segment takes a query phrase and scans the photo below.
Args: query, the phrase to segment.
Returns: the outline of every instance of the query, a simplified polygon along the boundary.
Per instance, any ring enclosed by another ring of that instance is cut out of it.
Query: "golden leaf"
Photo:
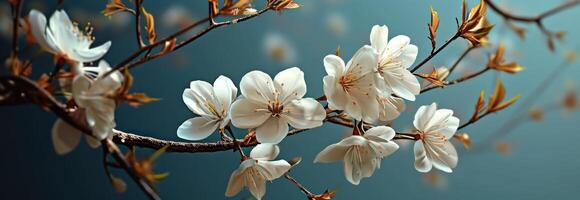
[[[324,193],[312,196],[313,197],[309,197],[309,200],[330,200],[336,196],[336,191],[332,190],[326,190]]]
[[[230,0],[224,2],[224,5],[219,13],[219,14],[224,15],[234,16],[239,15],[246,15],[255,14],[257,11],[253,9],[251,4],[251,0],[239,0],[234,3]]]
[[[210,16],[213,17],[217,16],[220,12],[218,4],[218,0],[208,0],[210,5]],[[231,4],[231,1],[227,1],[224,3],[228,3]]]
[[[504,101],[505,95],[505,89],[502,83],[501,79],[498,79],[496,85],[493,95],[490,97],[488,106],[486,112],[496,112],[504,109],[508,107],[517,101],[521,96],[522,95],[518,95],[506,101]]]
[[[463,18],[462,23],[459,29],[460,36],[466,39],[474,46],[479,46],[487,42],[487,36],[494,26],[489,23],[486,16],[487,10],[487,6],[485,1],[481,0],[476,6],[471,9],[469,14],[467,18],[465,18],[467,4],[463,0],[463,8],[462,6]]]
[[[155,31],[155,23],[154,16],[148,12],[146,10],[143,6],[142,8],[142,12],[145,17],[146,22],[146,26],[145,26],[148,38],[148,42],[151,44],[155,43],[155,41],[157,37],[157,35]]]
[[[144,159],[137,160],[134,147],[130,149],[125,156],[129,164],[134,170],[137,175],[144,178],[147,182],[152,183],[156,183],[161,181],[167,177],[170,173],[161,173],[159,174],[154,172],[153,169],[154,163],[157,158],[165,152],[168,147],[169,146],[165,146],[156,151],[150,156]]]
[[[435,43],[436,33],[438,29],[439,25],[439,18],[438,14],[431,5],[430,9],[431,15],[431,20],[429,26],[429,32],[430,36],[429,37],[431,41],[433,46],[435,46]]]
[[[117,97],[117,99],[125,102],[129,105],[135,107],[141,106],[145,104],[155,102],[160,101],[160,99],[156,98],[149,97],[147,94],[143,93],[133,93],[131,94],[126,94],[122,96]]]
[[[497,49],[495,54],[491,56],[488,60],[487,66],[492,69],[499,71],[506,72],[512,74],[516,73],[523,70],[524,68],[515,62],[507,63],[504,62],[505,47],[501,42],[499,46]]]
[[[428,74],[418,74],[416,75],[428,81],[434,85],[440,87],[445,85],[444,83],[440,77],[438,72],[439,71],[434,68],[433,68],[432,72]]]
[[[485,98],[485,92],[482,90],[475,105],[475,110],[471,118],[470,117],[470,122],[474,122],[478,120],[479,119],[479,115],[483,109],[485,105],[484,96]]]
[[[105,8],[102,12],[103,15],[107,17],[120,12],[129,10],[126,6],[122,1],[123,0],[110,0],[108,4],[107,4]]]
[[[341,50],[340,46],[338,46],[335,51],[335,55],[339,57],[341,56]]]
[[[281,11],[285,9],[296,9],[300,7],[301,6],[293,1],[295,0],[279,0],[277,1],[272,1],[269,3],[272,10]]]
[[[454,137],[456,139],[462,143],[465,149],[471,149],[472,145],[472,143],[468,134],[466,133],[462,133],[460,134],[455,134]]]

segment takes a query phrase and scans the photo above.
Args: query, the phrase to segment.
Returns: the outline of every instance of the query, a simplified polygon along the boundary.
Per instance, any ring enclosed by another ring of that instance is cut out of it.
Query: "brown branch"
[[[19,37],[18,32],[20,15],[22,8],[22,4],[24,0],[14,0],[14,4],[11,4],[12,10],[12,23],[13,21],[12,28],[12,45],[11,58],[13,59],[17,57],[18,53],[18,39]]]
[[[416,71],[424,65],[435,56],[444,49],[450,44],[461,36],[460,33],[461,32],[456,32],[455,34],[440,47],[438,49],[431,53],[424,59],[418,64],[414,67],[412,68],[410,72],[414,72]]]
[[[142,49],[144,45],[143,38],[142,40],[141,25],[141,11],[142,1],[144,0],[135,0],[135,16],[136,24],[135,22],[136,36],[137,42],[139,49]]]
[[[484,0],[489,6],[490,8],[505,19],[507,20],[511,20],[526,23],[538,23],[545,18],[562,11],[573,7],[580,3],[580,0],[567,1],[567,2],[560,5],[544,12],[536,16],[524,16],[516,15],[504,10],[498,6],[490,0]]]
[[[299,189],[306,195],[308,199],[312,199],[315,195],[308,190],[296,180],[287,173],[285,173],[284,176],[286,179],[290,181],[293,185]]]
[[[47,108],[64,121],[81,131],[89,137],[94,137],[91,130],[82,123],[73,118],[68,111],[66,105],[62,104],[47,91],[40,87],[33,81],[25,77],[8,76],[6,77],[0,77],[0,83],[11,83],[10,88],[3,88],[14,93],[12,94],[12,98],[24,98],[28,100],[32,103],[35,103]],[[115,143],[108,139],[100,141],[104,148],[107,148],[113,157],[119,164],[131,177],[150,199],[160,199],[160,198],[148,183],[141,177],[137,174],[124,157]],[[3,84],[2,86],[6,87],[8,86]]]
[[[163,56],[175,51],[194,41],[204,35],[208,33],[212,30],[219,27],[231,25],[239,23],[251,19],[260,15],[270,10],[272,8],[266,5],[266,7],[254,14],[239,18],[223,22],[215,23],[211,23],[208,27],[187,39],[176,45],[174,49],[166,52],[162,52],[148,56],[146,56],[135,62],[131,63],[131,61],[138,57],[138,56],[144,52],[154,48],[186,32],[190,29],[209,20],[209,18],[204,19],[197,22],[193,25],[182,30],[160,41],[150,45],[146,46],[140,50],[139,50],[117,65],[110,71],[105,74],[105,76],[109,75],[114,71],[121,71],[126,69],[130,69],[136,66]]]
[[[469,80],[477,77],[483,74],[491,69],[492,68],[487,67],[479,71],[451,81],[445,81],[443,84],[443,86],[437,86],[435,85],[427,87],[421,90],[421,94],[422,93],[432,90],[436,88],[442,88],[446,86],[453,85]]]

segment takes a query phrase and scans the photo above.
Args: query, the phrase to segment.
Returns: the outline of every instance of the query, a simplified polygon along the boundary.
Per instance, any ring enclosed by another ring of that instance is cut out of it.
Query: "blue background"
[[[307,96],[317,97],[322,95],[323,57],[334,52],[337,46],[341,47],[343,58],[349,58],[361,45],[368,44],[370,28],[375,24],[389,25],[390,37],[401,34],[408,35],[420,49],[418,60],[425,57],[430,49],[426,25],[429,21],[429,5],[434,6],[441,18],[439,37],[440,44],[455,31],[455,18],[460,16],[460,1],[411,0],[407,1],[362,0],[302,0],[303,8],[278,14],[271,12],[246,22],[215,30],[172,55],[150,62],[131,71],[136,78],[132,91],[143,92],[163,100],[136,109],[123,104],[117,111],[117,129],[170,140],[180,140],[175,133],[176,127],[193,115],[181,101],[181,93],[193,79],[211,82],[220,75],[227,75],[237,84],[245,72],[257,69],[273,75],[287,67],[298,66],[305,72],[308,88]],[[382,167],[370,178],[364,179],[359,186],[350,185],[343,176],[341,163],[327,164],[312,164],[313,157],[327,145],[337,142],[349,131],[345,128],[329,125],[285,139],[281,144],[282,153],[279,158],[288,159],[301,155],[304,161],[290,173],[313,192],[318,193],[330,188],[338,191],[338,199],[576,199],[580,176],[578,113],[563,115],[560,109],[548,113],[543,123],[526,123],[507,137],[493,139],[511,144],[512,151],[505,155],[495,152],[492,142],[481,146],[482,150],[465,151],[458,142],[455,147],[459,150],[459,164],[452,174],[435,174],[442,182],[438,184],[426,184],[424,175],[414,170],[412,145],[403,145],[397,153],[382,161]],[[50,132],[55,116],[31,105],[0,108],[1,140],[1,164],[0,199],[144,199],[142,192],[127,178],[128,192],[121,194],[114,192],[105,176],[101,160],[101,151],[91,149],[84,143],[68,156],[57,156],[53,151]],[[491,92],[496,77],[502,77],[510,97],[521,93],[525,97],[536,94],[529,93],[546,75],[563,62],[564,49],[579,50],[580,29],[574,19],[580,19],[580,9],[575,8],[548,18],[545,23],[551,30],[567,30],[566,41],[557,45],[559,51],[552,53],[546,48],[544,36],[533,26],[526,26],[529,31],[525,41],[520,40],[506,28],[500,17],[490,12],[490,20],[497,25],[491,36],[492,40],[506,42],[508,47],[508,60],[516,60],[527,68],[516,75],[490,73],[460,85],[436,90],[419,96],[416,102],[407,102],[408,110],[393,123],[396,130],[409,129],[417,106],[438,102],[440,107],[453,109],[462,120],[468,119],[480,90]],[[222,199],[230,173],[238,167],[238,153],[227,152],[190,154],[178,153],[165,154],[158,160],[157,171],[172,173],[166,180],[157,185],[160,195],[166,199]],[[114,65],[133,52],[136,47],[133,30],[134,22],[115,16],[110,20],[99,13],[105,6],[104,1],[65,1],[64,8],[72,18],[83,24],[91,20],[95,27],[96,45],[111,39],[113,46],[104,58]],[[162,17],[167,10],[183,9],[196,19],[204,17],[207,9],[205,1],[145,1],[145,7],[158,19],[157,28],[161,38],[177,28],[164,24]],[[465,129],[477,144],[496,132],[499,125],[511,118],[515,111],[513,107]],[[541,98],[537,105],[551,105],[563,96],[565,80],[576,80],[580,70],[576,64],[572,64],[554,83]],[[285,38],[296,57],[280,62],[273,59],[264,51],[264,40],[269,34]],[[557,5],[562,1],[496,1],[516,14],[532,15]],[[304,199],[304,195],[285,179],[279,179],[267,185],[266,199]],[[451,65],[467,45],[466,41],[458,40],[430,63],[438,67]],[[461,66],[462,71],[474,71],[482,68],[492,49],[480,49],[471,54]],[[27,1],[24,13],[35,7],[48,15],[56,9],[56,1]],[[41,62],[34,65],[35,74],[52,71],[49,55],[41,55]],[[8,54],[8,37],[2,35],[0,52],[3,58]],[[329,27],[333,22],[344,28],[343,32],[332,31]],[[244,192],[231,199],[246,199],[250,194]],[[2,18],[7,17],[6,5],[3,1]],[[472,7],[476,1],[468,1]]]

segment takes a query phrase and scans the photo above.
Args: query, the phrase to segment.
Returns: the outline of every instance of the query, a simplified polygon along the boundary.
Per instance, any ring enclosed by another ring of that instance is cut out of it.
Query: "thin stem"
[[[241,146],[239,141],[236,138],[234,134],[234,133],[229,125],[225,127],[225,130],[229,133],[233,140],[234,147],[238,149],[236,150],[239,151],[240,155],[242,161],[246,159],[247,158]]]
[[[287,180],[289,180],[292,184],[303,192],[309,199],[314,197],[315,195],[308,190],[295,179],[292,177],[287,173],[285,173],[284,176]]]
[[[516,15],[509,13],[509,12],[502,9],[490,0],[485,0],[485,1],[493,11],[500,15],[504,18],[510,20],[522,22],[527,23],[536,23],[541,20],[552,15],[562,11],[573,7],[580,3],[580,0],[568,1],[562,4],[544,12],[536,16],[524,16]]]
[[[436,88],[441,88],[445,86],[453,85],[469,80],[477,77],[483,74],[492,68],[487,67],[477,72],[460,78],[450,81],[445,81],[443,84],[443,86],[435,86],[435,85],[427,87],[421,90],[421,93],[427,92]]]
[[[444,79],[447,79],[452,73],[459,65],[462,60],[473,50],[478,48],[472,45],[462,53],[462,54],[455,62],[451,67],[448,72],[448,76]]]
[[[138,47],[140,49],[142,49],[144,45],[143,38],[142,40],[141,25],[141,11],[142,1],[144,0],[135,0],[135,22],[136,20],[135,26],[135,30]]]
[[[22,5],[24,0],[15,0],[15,4],[13,5],[12,6],[12,47],[11,56],[12,58],[16,58],[18,54],[19,49],[18,48],[18,40],[19,36],[18,33],[20,14],[22,9]]]
[[[440,52],[447,47],[447,46],[460,37],[460,33],[458,31],[455,35],[448,40],[440,47],[435,51],[432,53],[413,68],[412,69],[410,72],[415,72]]]

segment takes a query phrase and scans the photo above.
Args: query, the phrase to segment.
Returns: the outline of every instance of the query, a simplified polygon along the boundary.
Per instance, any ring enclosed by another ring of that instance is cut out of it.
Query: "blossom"
[[[347,180],[357,186],[362,178],[369,177],[374,173],[375,169],[380,167],[380,163],[381,159],[390,155],[396,151],[399,147],[397,144],[391,141],[395,135],[395,131],[391,128],[386,126],[377,126],[368,130],[362,135],[352,135],[340,141],[339,143],[328,146],[317,155],[314,161],[316,163],[320,162],[327,163],[343,160],[344,170],[344,174]]]
[[[415,160],[415,168],[420,172],[427,172],[431,170],[433,166],[438,169],[448,173],[452,173],[452,168],[456,167],[458,159],[457,151],[449,140],[455,133],[459,125],[459,119],[453,116],[453,111],[448,109],[437,109],[437,103],[433,103],[428,106],[421,106],[415,115],[415,118],[413,123],[419,135],[419,140],[416,141],[414,146]]]
[[[207,82],[203,81],[192,81],[190,84],[190,88],[185,89],[183,93],[183,101],[191,111],[200,117],[191,118],[182,123],[177,130],[177,135],[181,138],[188,140],[200,140],[206,138],[218,128],[223,129],[230,121],[230,117],[229,110],[232,103],[235,99],[237,95],[237,89],[231,80],[224,76],[220,76],[214,81],[213,86]]]
[[[102,75],[112,69],[106,61],[100,61],[97,69],[92,70],[97,73],[96,78],[91,78],[83,73],[76,75],[72,83],[72,96],[78,108],[77,112],[73,112],[73,118],[85,120],[92,133],[92,137],[86,137],[87,142],[90,146],[95,148],[99,146],[99,141],[111,137],[115,126],[114,117],[114,112],[116,105],[116,101],[109,96],[122,85],[123,77],[121,73],[115,72],[107,76]],[[55,151],[60,155],[68,153],[78,146],[83,131],[77,129],[59,118],[54,124],[52,130],[52,138]]]
[[[406,108],[404,100],[402,98],[396,97],[394,96],[389,93],[382,92],[377,95],[377,100],[379,103],[379,111],[380,109],[379,117],[379,121],[386,122],[388,122],[393,120],[399,116],[405,109]]]
[[[370,40],[371,46],[379,53],[378,64],[375,69],[378,73],[375,77],[378,87],[391,92],[398,96],[411,101],[415,101],[415,95],[420,94],[420,85],[417,79],[408,69],[414,62],[417,56],[418,50],[417,46],[410,44],[410,37],[403,35],[399,35],[389,40],[388,39],[388,27],[385,25],[382,26],[376,25],[371,29]]]
[[[235,127],[242,128],[256,128],[256,138],[259,143],[272,143],[276,144],[282,141],[287,134],[289,129],[288,125],[300,129],[307,129],[321,126],[326,114],[324,108],[315,100],[311,98],[302,98],[306,92],[306,84],[304,78],[304,73],[298,68],[294,67],[279,72],[272,81],[270,76],[260,71],[253,71],[244,75],[240,83],[240,89],[243,96],[234,102],[231,109],[231,120]]]
[[[233,172],[229,180],[225,194],[225,196],[232,197],[239,193],[245,186],[255,198],[259,200],[263,197],[266,191],[266,181],[271,181],[280,177],[286,173],[292,166],[285,160],[270,161],[276,158],[279,153],[279,149],[277,145],[271,144],[259,144],[253,148],[248,159],[242,161],[238,169]]]
[[[58,10],[50,17],[49,26],[47,26],[47,20],[44,14],[36,10],[31,10],[29,14],[29,18],[31,25],[31,30],[35,39],[43,49],[55,55],[69,60],[73,60],[79,62],[91,62],[100,59],[109,49],[111,45],[110,41],[106,42],[98,47],[90,48],[90,47],[95,38],[91,35],[92,28],[86,28],[84,32],[79,30],[78,26],[71,21],[65,11]]]
[[[350,61],[345,65],[344,61],[339,57],[335,55],[327,55],[324,59],[324,63],[325,69],[328,75],[324,77],[324,92],[327,98],[329,108],[336,110],[343,110],[352,117],[357,120],[363,120],[367,122],[374,123],[379,117],[379,109],[377,109],[379,105],[376,98],[377,90],[375,86],[373,70],[377,65],[378,54],[372,47],[365,45],[357,51]]]

